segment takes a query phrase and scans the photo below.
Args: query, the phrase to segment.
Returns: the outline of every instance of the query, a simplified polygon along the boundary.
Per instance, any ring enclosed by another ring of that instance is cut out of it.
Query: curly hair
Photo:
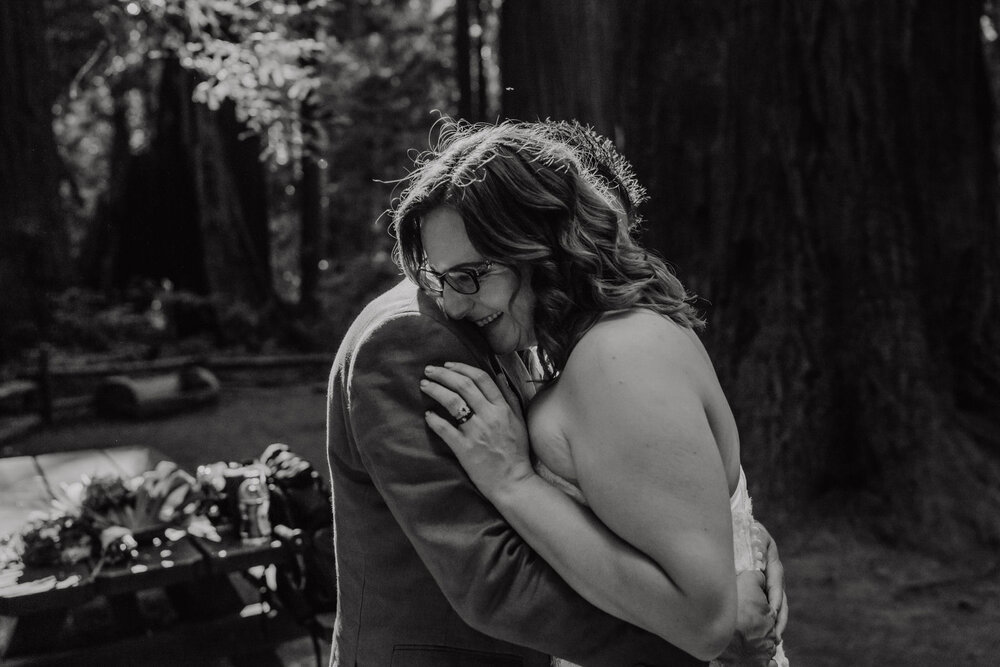
[[[580,124],[548,121],[529,123],[509,121],[497,124],[473,124],[445,119],[437,145],[415,158],[415,168],[405,180],[406,186],[392,210],[392,229],[396,238],[395,261],[414,282],[424,257],[420,233],[421,219],[440,206],[450,207],[460,215],[473,246],[486,258],[514,267],[531,266],[531,286],[537,300],[533,314],[539,353],[549,380],[560,373],[576,343],[605,313],[638,307],[651,309],[686,327],[700,329],[704,324],[692,305],[692,298],[665,262],[641,248],[632,237],[639,221],[635,208],[645,197],[628,164],[606,139]]]

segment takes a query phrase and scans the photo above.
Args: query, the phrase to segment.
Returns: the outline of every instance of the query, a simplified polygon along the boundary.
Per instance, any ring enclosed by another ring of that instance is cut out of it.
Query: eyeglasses
[[[480,265],[475,267],[453,269],[442,273],[437,272],[424,265],[419,268],[418,273],[421,287],[430,292],[439,296],[443,294],[445,282],[458,293],[468,295],[477,293],[480,288],[480,279],[493,268],[495,262],[487,260]]]

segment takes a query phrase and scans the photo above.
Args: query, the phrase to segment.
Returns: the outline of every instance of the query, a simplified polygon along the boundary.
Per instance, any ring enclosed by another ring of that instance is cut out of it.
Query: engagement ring
[[[475,414],[468,405],[463,405],[454,418],[459,425],[463,424],[472,418],[473,415]]]

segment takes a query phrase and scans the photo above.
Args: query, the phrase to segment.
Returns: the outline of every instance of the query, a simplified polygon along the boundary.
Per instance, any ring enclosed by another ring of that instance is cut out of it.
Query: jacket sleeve
[[[586,665],[702,665],[699,661],[661,639],[596,609],[577,594],[527,545],[473,485],[447,446],[425,425],[424,412],[437,406],[418,390],[425,366],[454,360],[482,367],[469,347],[451,329],[427,316],[414,313],[392,319],[367,335],[357,348],[346,378],[350,425],[363,461],[384,500],[453,608],[472,627],[491,636]]]

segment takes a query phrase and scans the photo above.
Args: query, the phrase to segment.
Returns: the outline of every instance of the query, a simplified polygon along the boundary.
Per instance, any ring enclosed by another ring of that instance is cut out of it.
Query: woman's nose
[[[467,314],[474,304],[470,295],[465,295],[456,291],[446,283],[442,295],[442,307],[446,315],[452,319],[461,319]]]

